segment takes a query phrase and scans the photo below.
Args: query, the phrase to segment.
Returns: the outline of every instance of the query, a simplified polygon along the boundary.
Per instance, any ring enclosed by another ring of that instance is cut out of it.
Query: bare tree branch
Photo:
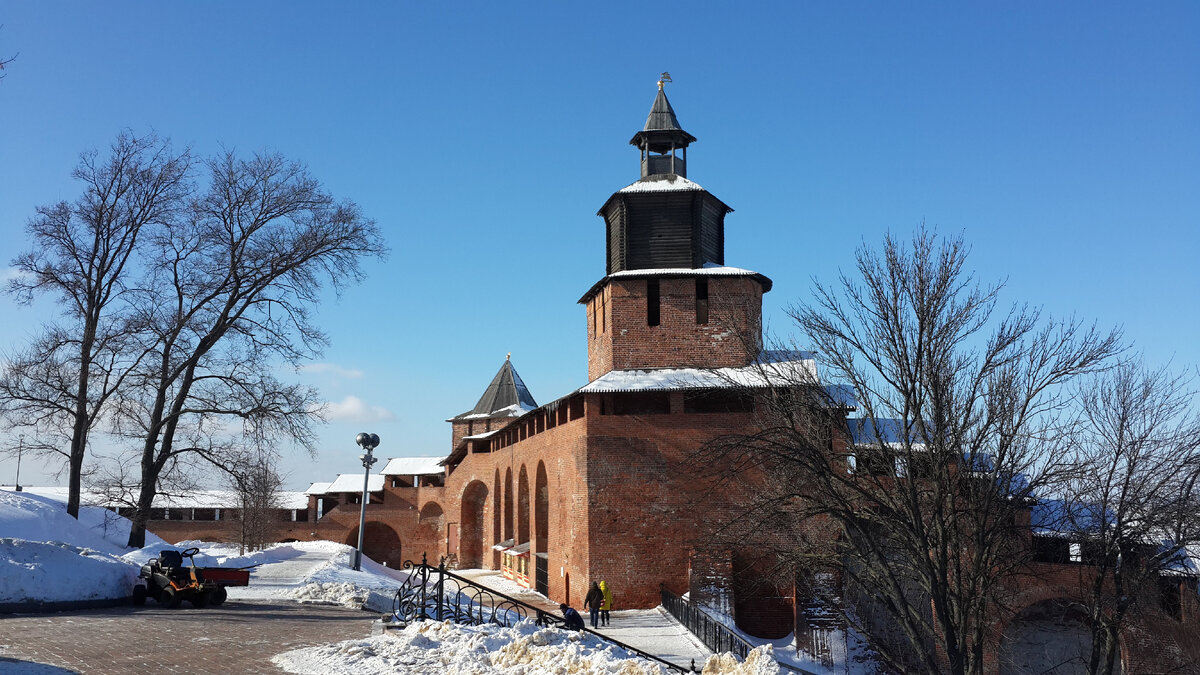
[[[363,277],[362,259],[384,255],[385,249],[377,228],[352,202],[339,202],[327,194],[303,166],[276,155],[258,155],[243,161],[229,152],[207,162],[210,186],[193,204],[190,218],[156,237],[153,244],[152,275],[138,294],[141,319],[155,338],[157,347],[122,400],[122,431],[141,440],[142,486],[129,545],[142,546],[145,522],[158,483],[175,457],[204,450],[205,460],[220,465],[222,455],[209,443],[180,443],[179,435],[214,429],[235,419],[241,423],[239,437],[274,453],[282,442],[312,447],[311,424],[319,418],[315,392],[305,387],[284,384],[269,375],[271,363],[297,364],[320,353],[326,338],[309,318],[327,288],[337,291]]]
[[[1024,306],[997,312],[1000,286],[980,286],[966,270],[967,249],[960,238],[941,238],[921,228],[907,246],[889,235],[880,250],[859,249],[854,274],[843,274],[835,287],[817,283],[813,301],[789,310],[822,374],[797,378],[787,387],[755,390],[759,432],[723,438],[707,447],[700,459],[726,482],[741,482],[748,501],[742,517],[727,529],[726,545],[795,580],[821,605],[866,636],[886,665],[903,672],[982,673],[993,620],[1005,611],[1004,587],[1018,577],[1029,554],[1018,532],[1033,494],[1062,483],[1066,467],[1045,461],[1063,434],[1064,386],[1080,375],[1100,370],[1121,350],[1119,336],[1071,321],[1049,319]],[[840,390],[853,391],[856,418],[848,421]]]
[[[145,229],[165,225],[178,214],[188,193],[189,152],[175,153],[168,142],[152,135],[141,138],[122,131],[103,159],[96,151],[84,152],[73,176],[85,186],[79,200],[40,207],[26,227],[33,246],[12,262],[17,272],[7,289],[21,303],[31,303],[34,296],[49,292],[62,306],[62,324],[48,328],[26,350],[10,355],[9,366],[0,378],[0,411],[8,425],[66,436],[66,451],[69,479],[68,514],[78,517],[82,473],[88,438],[111,398],[147,351],[139,339],[140,326],[128,313],[126,286]]]

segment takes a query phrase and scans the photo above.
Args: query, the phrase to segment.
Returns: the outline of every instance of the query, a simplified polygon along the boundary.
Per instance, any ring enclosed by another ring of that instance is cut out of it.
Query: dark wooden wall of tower
[[[640,193],[616,193],[601,211],[607,226],[607,275],[625,270],[702,267],[705,263],[724,264],[724,218],[729,208],[707,192],[695,190]]]

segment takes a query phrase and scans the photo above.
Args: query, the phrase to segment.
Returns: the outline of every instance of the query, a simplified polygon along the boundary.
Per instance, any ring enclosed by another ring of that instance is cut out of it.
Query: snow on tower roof
[[[757,362],[748,366],[713,369],[689,368],[673,368],[638,370],[613,370],[577,390],[582,393],[599,393],[749,387],[793,386],[798,384],[818,382],[816,365],[811,353],[803,352],[780,353],[770,352]]]
[[[339,474],[331,484],[325,494],[338,493],[360,493],[363,489],[363,474],[359,473],[354,473],[350,474]],[[371,474],[368,483],[368,492],[375,492],[383,489],[385,481],[383,474]]]
[[[654,174],[633,183],[618,191],[619,194],[654,192],[683,191],[706,191],[703,187],[696,183],[676,174]]]
[[[443,457],[437,456],[435,457],[411,457],[391,458],[381,472],[382,475],[402,475],[400,476],[441,474],[445,471],[439,464]]]
[[[698,268],[648,268],[623,270],[607,275],[591,287],[577,303],[585,304],[607,283],[612,279],[629,278],[687,277],[718,277],[722,276],[739,277],[750,277],[761,283],[764,293],[771,291],[773,283],[769,278],[757,272],[747,269],[714,264],[710,262]]]
[[[754,270],[709,263],[704,263],[704,267],[678,267],[631,269],[624,269],[608,275],[608,279],[619,279],[624,276],[758,276],[763,276]]]

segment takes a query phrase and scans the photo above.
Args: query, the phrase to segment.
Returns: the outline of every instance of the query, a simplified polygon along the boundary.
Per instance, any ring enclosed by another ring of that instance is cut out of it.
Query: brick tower
[[[687,176],[687,148],[697,139],[682,129],[659,80],[657,94],[644,127],[629,142],[640,150],[641,179],[613,194],[597,212],[606,222],[606,275],[578,301],[587,308],[589,382],[612,370],[731,367],[748,365],[759,353],[761,337],[761,296],[771,288],[771,280],[758,273],[724,265],[724,217],[733,210]]]

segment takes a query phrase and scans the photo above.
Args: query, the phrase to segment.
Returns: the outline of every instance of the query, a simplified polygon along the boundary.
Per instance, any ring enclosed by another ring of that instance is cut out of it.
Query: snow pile
[[[778,675],[783,672],[774,657],[772,645],[763,645],[749,652],[744,662],[738,662],[732,654],[727,652],[711,656],[704,665],[701,675]]]
[[[368,592],[349,582],[317,582],[307,584],[292,591],[289,596],[301,602],[317,602],[343,605],[349,607],[360,607],[366,599]]]
[[[38,542],[4,537],[0,542],[0,604],[17,603],[30,601],[57,602],[123,598],[129,596],[138,572],[139,568],[110,553],[58,542]]]
[[[81,507],[79,520],[69,516],[63,503],[47,497],[5,490],[0,492],[0,603],[80,601],[123,598],[130,594],[140,564],[122,559],[129,531],[129,521],[105,509],[87,506]],[[148,538],[161,545],[161,539],[148,534]]]
[[[484,675],[526,675],[532,673],[611,673],[625,675],[668,675],[670,671],[652,662],[638,658],[593,636],[554,628],[542,628],[530,621],[523,621],[510,629],[493,625],[466,626],[445,622],[426,621],[414,624],[401,631],[362,640],[355,640],[286,652],[273,658],[273,663],[290,673],[315,674],[353,673],[366,675],[402,672],[407,674]],[[753,675],[774,671],[713,671],[723,673]]]
[[[78,520],[66,514],[65,503],[51,498],[23,492],[0,490],[0,537],[45,542],[57,541],[108,553],[122,554],[130,550],[127,546],[130,524],[128,520],[106,509],[92,506],[81,506]],[[162,543],[161,539],[147,532],[147,541]]]

